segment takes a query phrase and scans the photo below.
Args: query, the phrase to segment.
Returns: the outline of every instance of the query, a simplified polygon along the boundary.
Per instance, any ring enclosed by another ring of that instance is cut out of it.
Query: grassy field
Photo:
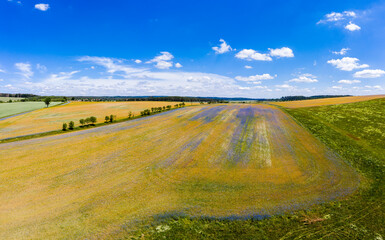
[[[370,95],[368,96],[359,96],[345,97],[327,98],[317,99],[305,100],[295,101],[275,102],[271,102],[271,105],[272,104],[288,108],[294,108],[311,107],[329,105],[343,104],[364,101],[373,100],[371,99],[385,98],[385,95]]]
[[[291,118],[276,107],[260,104],[244,105],[219,105],[184,108],[144,118],[77,132],[19,142],[0,144],[1,158],[0,163],[0,238],[31,239],[82,238],[128,238],[143,221],[161,221],[169,216],[188,216],[168,225],[154,227],[154,231],[147,228],[139,228],[137,234],[156,238],[173,233],[185,239],[208,236],[210,227],[217,229],[226,224],[244,223],[248,221],[209,220],[212,218],[223,218],[230,219],[245,218],[260,219],[272,214],[281,214],[308,207],[318,203],[341,198],[353,193],[359,185],[359,176],[355,171]],[[200,226],[202,224],[207,227],[194,231],[175,232],[178,228]],[[232,233],[230,227],[226,233]],[[220,229],[216,236],[221,236]]]
[[[26,112],[35,110],[45,108],[46,106],[44,102],[15,102],[11,103],[1,103],[0,106],[0,122],[2,118]],[[49,106],[54,106],[58,104],[60,104],[60,102],[52,102]],[[0,129],[4,126],[0,125]]]
[[[0,97],[0,102],[8,102],[10,100],[14,101],[18,101],[24,98],[7,97]]]
[[[99,122],[103,122],[106,115],[116,115],[117,119],[127,118],[130,111],[135,115],[139,115],[142,110],[153,107],[160,107],[177,104],[176,102],[143,102],[71,102],[71,103],[53,108],[45,108],[22,115],[10,118],[2,121],[0,119],[0,139],[8,138],[44,132],[56,130],[60,130],[63,123],[67,123],[70,121],[74,121],[76,125],[80,125],[78,120],[92,116],[96,116]],[[2,105],[0,105],[1,110]]]
[[[347,198],[314,206],[305,211],[300,211],[274,216],[265,220],[255,221],[253,219],[245,220],[176,217],[166,217],[161,220],[155,221],[149,226],[141,228],[135,231],[125,231],[108,236],[112,239],[245,239],[325,239],[331,240],[340,239],[367,239],[382,240],[385,236],[385,152],[384,144],[385,140],[385,99],[378,99],[369,101],[339,105],[307,108],[289,109],[288,111],[292,116],[332,150],[353,166],[365,179],[361,181],[361,186],[355,194]]]

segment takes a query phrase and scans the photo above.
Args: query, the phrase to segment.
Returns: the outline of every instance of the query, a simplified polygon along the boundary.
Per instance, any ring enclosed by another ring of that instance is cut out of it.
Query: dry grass
[[[289,211],[343,196],[352,192],[358,186],[358,178],[354,171],[305,130],[275,106],[255,105],[220,105],[185,108],[145,118],[72,133],[19,142],[0,144],[0,180],[0,239],[72,239],[106,235],[129,225],[131,221],[144,219],[148,217],[170,213],[178,213],[193,216],[211,216],[216,217],[261,215]]]
[[[349,103],[364,101],[366,101],[381,98],[385,98],[385,95],[371,95],[367,96],[357,96],[347,97],[327,98],[319,99],[305,100],[297,101],[275,102],[271,102],[271,104],[277,105],[288,108],[295,108],[310,107],[328,105],[342,104]]]
[[[103,122],[106,115],[116,115],[118,119],[123,118],[127,118],[130,111],[136,115],[139,115],[142,110],[153,107],[161,107],[169,105],[174,106],[178,102],[162,102],[139,101],[135,102],[74,102],[61,106],[50,108],[37,110],[29,113],[4,120],[0,120],[0,139],[8,138],[44,132],[61,129],[62,124],[70,121],[74,121],[76,125],[80,125],[78,120],[92,116],[96,116],[99,122]]]

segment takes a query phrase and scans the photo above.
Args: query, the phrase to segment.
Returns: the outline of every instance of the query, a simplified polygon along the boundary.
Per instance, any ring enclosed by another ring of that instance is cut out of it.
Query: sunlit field
[[[7,97],[0,97],[0,102],[8,102],[10,100],[14,101],[18,101],[24,98]]]
[[[301,209],[330,200],[342,198],[354,192],[360,184],[358,174],[347,164],[288,116],[276,107],[260,104],[244,105],[207,105],[175,110],[144,118],[66,134],[12,143],[0,144],[0,177],[1,181],[0,202],[0,238],[14,238],[67,239],[105,236],[134,227],[137,221],[169,215],[180,215],[196,217],[255,218]]]
[[[14,102],[12,103],[0,103],[0,132],[3,127],[1,118],[6,118],[4,117],[10,116],[21,113],[35,110],[45,108],[46,106],[44,102]],[[54,106],[61,103],[59,102],[53,102],[49,104],[51,105],[49,106]]]
[[[294,108],[311,107],[327,105],[343,104],[347,103],[351,103],[370,100],[375,99],[381,98],[385,98],[385,95],[370,95],[368,96],[361,96],[343,97],[329,98],[317,99],[305,100],[295,101],[275,102],[271,102],[271,104],[277,105],[289,108]]]
[[[77,126],[80,125],[78,120],[92,116],[97,117],[98,122],[103,122],[106,115],[116,115],[117,119],[126,118],[128,117],[129,111],[138,116],[143,109],[154,107],[161,107],[169,105],[174,106],[178,102],[157,102],[159,101],[149,102],[144,101],[142,102],[74,102],[61,106],[34,111],[26,114],[10,118],[2,121],[0,119],[0,139],[15,137],[61,129],[63,123],[67,123],[70,121],[74,121]],[[44,103],[41,102],[36,104],[44,106]],[[25,103],[11,103],[14,104],[27,104]],[[3,104],[0,104],[0,109],[1,109]]]

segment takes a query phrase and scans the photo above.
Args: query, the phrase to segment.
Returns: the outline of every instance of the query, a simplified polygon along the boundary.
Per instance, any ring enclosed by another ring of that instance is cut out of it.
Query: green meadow
[[[18,114],[35,110],[40,109],[46,107],[45,103],[43,102],[14,102],[10,103],[0,103],[0,119],[6,117]],[[60,104],[60,102],[52,102],[51,101],[50,106],[54,106]]]

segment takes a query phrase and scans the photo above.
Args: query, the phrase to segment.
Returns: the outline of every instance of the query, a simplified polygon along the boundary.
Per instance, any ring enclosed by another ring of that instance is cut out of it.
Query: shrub
[[[75,125],[73,121],[70,121],[68,127],[71,131],[72,130],[74,129],[74,125]]]
[[[62,130],[65,131],[67,130],[67,124],[65,123],[63,123]]]

